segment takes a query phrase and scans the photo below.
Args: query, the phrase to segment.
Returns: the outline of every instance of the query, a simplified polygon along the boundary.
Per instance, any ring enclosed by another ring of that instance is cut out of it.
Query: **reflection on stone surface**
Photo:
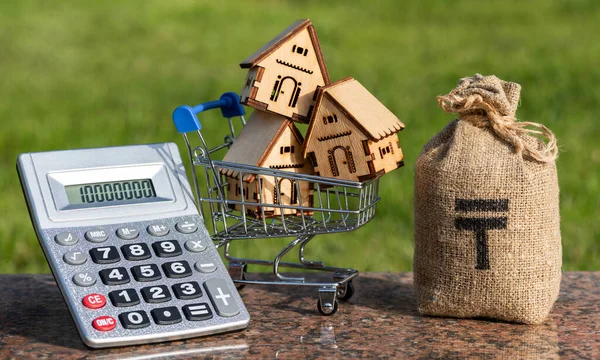
[[[319,344],[325,347],[331,348],[333,349],[337,348],[335,330],[334,326],[329,322],[322,322],[318,336],[315,336],[316,331],[310,331],[305,335],[300,337],[300,343],[310,345],[315,344]]]
[[[177,344],[171,343],[158,344],[141,347],[131,347],[116,349],[105,349],[95,350],[85,358],[100,360],[101,359],[115,359],[116,356],[121,360],[159,359],[175,358],[179,359],[184,358],[196,359],[200,357],[225,357],[244,358],[248,356],[248,345],[244,342],[236,341],[216,342],[196,343],[192,341]]]
[[[412,274],[366,273],[355,279],[356,293],[348,302],[340,302],[338,314],[328,317],[321,316],[316,309],[318,295],[314,288],[299,287],[247,286],[240,292],[252,316],[249,328],[244,331],[174,342],[112,349],[91,350],[82,344],[58,289],[49,275],[0,275],[0,352],[0,358],[44,356],[65,359],[87,357],[110,358],[200,357],[221,358],[273,357],[290,358],[390,357],[395,358],[559,358],[600,358],[600,273],[564,273],[561,292],[550,318],[541,325],[522,325],[478,319],[462,319],[423,317],[418,314],[412,286]]]

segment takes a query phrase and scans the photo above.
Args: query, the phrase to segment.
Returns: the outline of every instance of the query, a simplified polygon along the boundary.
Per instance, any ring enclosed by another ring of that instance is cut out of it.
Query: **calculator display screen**
[[[149,201],[157,197],[154,185],[151,179],[137,179],[135,180],[115,181],[107,182],[79,184],[65,186],[68,201],[70,205],[80,205],[82,204],[94,206],[105,206],[132,203],[139,203]]]

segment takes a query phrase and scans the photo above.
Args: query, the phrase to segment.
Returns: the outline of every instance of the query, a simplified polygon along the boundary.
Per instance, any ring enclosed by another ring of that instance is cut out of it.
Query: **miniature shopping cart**
[[[216,246],[223,247],[230,275],[239,289],[247,284],[317,286],[319,297],[316,308],[324,315],[333,315],[338,309],[338,299],[347,300],[355,293],[352,281],[358,274],[356,269],[325,266],[323,262],[306,260],[304,256],[306,246],[316,235],[352,231],[364,225],[374,217],[377,203],[380,199],[378,195],[378,179],[362,182],[340,180],[236,163],[213,160],[213,154],[231,146],[235,140],[234,117],[239,117],[245,127],[244,111],[237,94],[230,92],[222,95],[220,99],[195,106],[180,106],[173,112],[173,120],[178,131],[183,135],[191,163],[197,206]],[[276,237],[294,237],[272,260],[249,259],[233,257],[230,253],[233,242],[240,240]],[[201,133],[202,127],[197,117],[200,112],[220,108],[223,116],[228,120],[230,134],[226,136],[223,143],[210,149]],[[281,179],[289,179],[299,199],[292,205],[282,200],[279,187],[275,185],[276,196],[267,200],[260,195],[268,180],[277,185]],[[280,272],[280,267],[332,272],[332,282],[309,281],[303,277],[289,277]],[[270,281],[248,279],[247,264],[271,266],[275,277]],[[242,182],[250,176],[256,179],[259,197],[255,200],[244,196]],[[311,186],[312,196],[311,206],[306,206],[300,186],[307,183]],[[297,246],[299,257],[298,262],[282,262],[283,257]],[[243,195],[238,198],[228,198],[229,188],[238,185]],[[280,215],[266,216],[265,209],[277,209]],[[249,216],[249,207],[259,212],[258,216]],[[235,178],[223,176],[229,169],[235,174]],[[293,209],[294,215],[284,215],[286,209]]]

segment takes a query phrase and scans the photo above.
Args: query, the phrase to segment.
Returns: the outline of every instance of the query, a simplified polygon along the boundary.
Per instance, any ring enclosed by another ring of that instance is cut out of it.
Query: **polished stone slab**
[[[339,312],[329,317],[322,316],[316,311],[317,288],[261,286],[246,286],[241,292],[251,316],[251,324],[244,331],[174,342],[119,348],[94,350],[86,347],[81,341],[58,289],[51,275],[0,275],[0,358],[25,358],[42,357],[66,359],[93,358],[153,358],[162,357],[201,358],[248,358],[355,358],[359,357],[410,358],[551,358],[600,359],[600,272],[574,272],[564,274],[560,294],[550,318],[541,325],[523,325],[481,320],[423,317],[418,314],[413,289],[412,273],[364,273],[355,280],[356,292],[353,298],[340,304]],[[254,277],[265,277],[269,274],[250,274]]]

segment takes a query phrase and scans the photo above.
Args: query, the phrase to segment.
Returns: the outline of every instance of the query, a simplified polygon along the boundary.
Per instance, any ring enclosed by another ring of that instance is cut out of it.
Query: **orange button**
[[[93,293],[85,296],[82,301],[83,305],[91,309],[98,309],[104,307],[106,303],[106,297],[100,294]]]
[[[101,316],[95,319],[94,319],[92,323],[94,328],[100,331],[109,331],[115,328],[116,326],[116,319],[110,316]]]

